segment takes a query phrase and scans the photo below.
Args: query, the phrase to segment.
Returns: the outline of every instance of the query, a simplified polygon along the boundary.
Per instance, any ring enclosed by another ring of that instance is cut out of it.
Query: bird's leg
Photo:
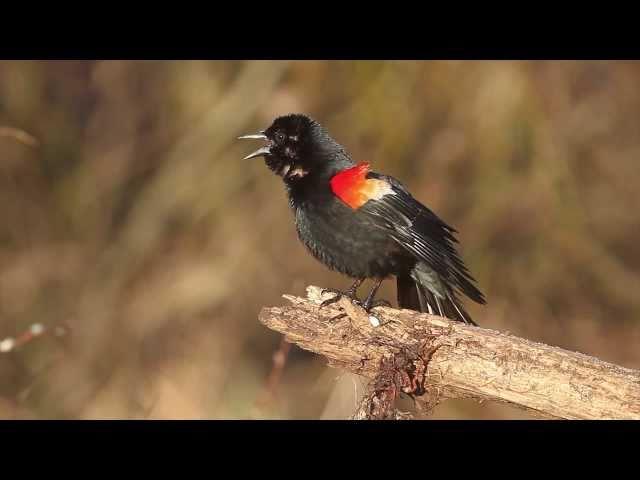
[[[361,285],[365,278],[360,278],[355,280],[348,290],[344,292],[339,290],[335,289],[328,288],[322,289],[322,293],[329,292],[337,294],[333,297],[324,301],[320,305],[320,307],[324,307],[331,304],[337,302],[343,295],[349,298],[355,303],[360,303],[360,302],[356,295],[358,287]]]
[[[377,306],[391,306],[389,302],[384,300],[376,301],[373,300],[380,286],[383,281],[382,277],[381,279],[377,280],[376,283],[369,294],[364,302],[361,306],[368,312],[373,308]]]

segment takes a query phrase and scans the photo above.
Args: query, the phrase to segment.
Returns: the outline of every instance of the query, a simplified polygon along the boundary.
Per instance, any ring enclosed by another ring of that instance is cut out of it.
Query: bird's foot
[[[381,306],[387,307],[391,307],[391,303],[385,300],[375,300],[377,301],[367,302],[361,302],[360,305],[368,314],[373,308]]]
[[[368,313],[374,308],[380,306],[391,307],[391,303],[385,300],[367,301],[368,300],[363,301],[359,299],[352,293],[348,291],[344,292],[338,290],[332,289],[324,289],[322,293],[328,292],[337,294],[335,296],[324,301],[320,304],[320,308],[324,307],[331,304],[338,302],[342,297],[346,297],[350,299],[353,304],[363,309]]]
[[[353,303],[361,306],[362,302],[357,298],[355,291],[350,289],[346,291],[342,291],[337,289],[328,288],[324,288],[321,292],[322,294],[327,293],[334,293],[335,295],[329,299],[325,300],[320,304],[320,308],[324,307],[337,302],[343,297],[349,298]]]

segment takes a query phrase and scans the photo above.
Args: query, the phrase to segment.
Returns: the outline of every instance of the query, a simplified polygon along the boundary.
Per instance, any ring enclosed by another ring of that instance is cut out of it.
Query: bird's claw
[[[322,308],[337,302],[343,297],[349,298],[353,304],[358,306],[363,309],[368,313],[374,308],[381,306],[391,307],[390,302],[383,300],[371,301],[373,302],[362,301],[356,297],[354,293],[348,291],[345,292],[334,289],[326,288],[321,291],[322,294],[329,292],[330,293],[335,293],[334,296],[320,303],[320,308]]]
[[[321,294],[328,293],[335,293],[334,296],[320,303],[320,309],[328,305],[338,302],[342,297],[346,297],[350,299],[354,303],[361,306],[362,302],[356,297],[354,292],[348,291],[344,292],[336,289],[329,288],[325,288],[321,290]]]
[[[362,305],[363,308],[368,312],[374,308],[381,306],[387,307],[391,307],[391,303],[385,300],[379,300],[372,302],[368,305]]]

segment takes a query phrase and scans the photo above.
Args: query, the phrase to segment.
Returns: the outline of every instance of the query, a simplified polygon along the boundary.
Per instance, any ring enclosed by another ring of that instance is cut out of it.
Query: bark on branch
[[[370,394],[366,397],[352,418],[403,418],[402,414],[393,410],[393,403],[400,391],[409,394],[429,410],[443,399],[465,397],[509,403],[542,416],[569,419],[640,419],[640,372],[610,364],[593,357],[530,341],[500,332],[465,325],[436,316],[411,311],[380,307],[374,309],[375,318],[370,319],[364,311],[344,298],[334,304],[320,308],[319,303],[335,294],[323,293],[319,287],[309,286],[307,298],[283,295],[293,305],[262,308],[259,318],[264,325],[285,335],[287,341],[326,357],[331,366],[344,369],[372,379]]]

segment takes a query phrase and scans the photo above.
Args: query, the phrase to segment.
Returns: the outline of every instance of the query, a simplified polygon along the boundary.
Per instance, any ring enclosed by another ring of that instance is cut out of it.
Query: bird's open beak
[[[260,148],[254,152],[243,158],[243,160],[246,160],[257,157],[271,154],[269,145]],[[261,132],[257,134],[246,135],[238,137],[238,139],[258,139],[267,140],[267,136]]]

